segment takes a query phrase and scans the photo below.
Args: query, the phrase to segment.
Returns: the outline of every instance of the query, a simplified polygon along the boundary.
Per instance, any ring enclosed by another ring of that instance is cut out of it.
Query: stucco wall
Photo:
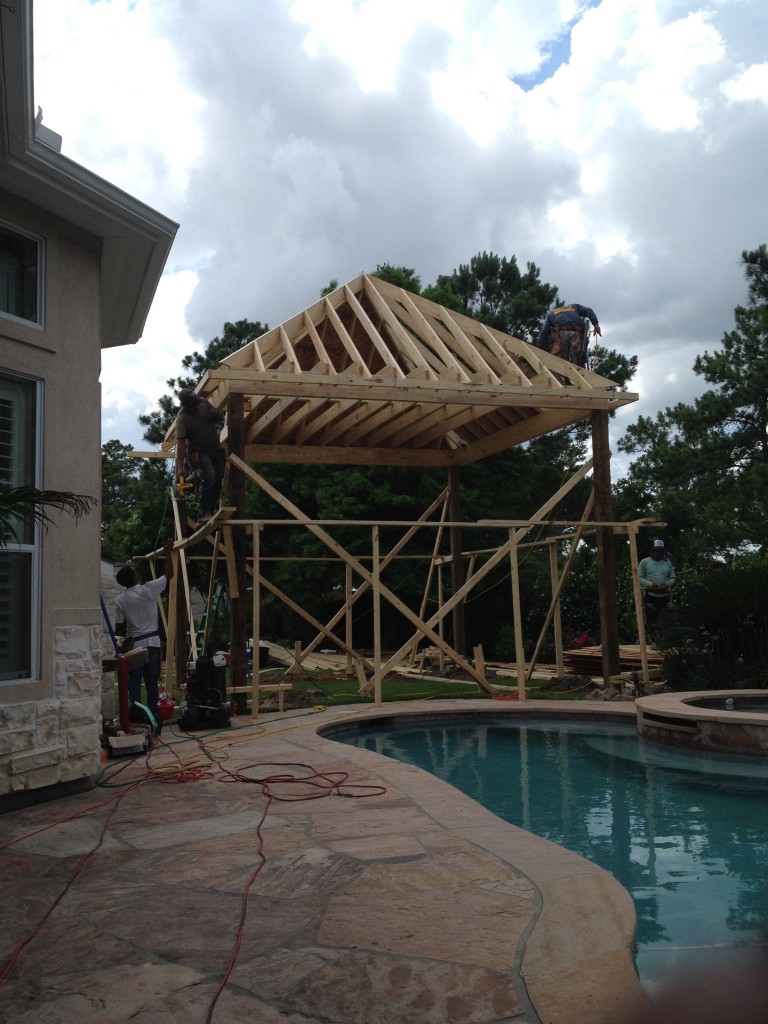
[[[68,515],[55,513],[42,542],[39,678],[27,681],[0,682],[0,795],[91,777],[98,768],[101,713],[103,619],[100,607],[100,514],[98,506],[77,523]],[[64,222],[40,214],[30,205],[0,192],[0,218],[45,239],[44,274],[44,323],[41,329],[0,316],[0,367],[43,380],[42,486],[100,497],[100,407],[99,242],[83,232],[70,230]]]

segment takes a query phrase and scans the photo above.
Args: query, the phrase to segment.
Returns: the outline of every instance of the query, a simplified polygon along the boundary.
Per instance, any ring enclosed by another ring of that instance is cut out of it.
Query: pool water
[[[510,722],[489,716],[479,722],[466,718],[451,724],[360,724],[354,733],[334,735],[338,739],[421,767],[456,787],[503,819],[576,852],[611,872],[631,893],[637,910],[638,926],[635,962],[641,982],[650,992],[679,969],[720,967],[768,947],[768,766],[760,759],[670,751],[641,740],[632,725],[542,719]]]

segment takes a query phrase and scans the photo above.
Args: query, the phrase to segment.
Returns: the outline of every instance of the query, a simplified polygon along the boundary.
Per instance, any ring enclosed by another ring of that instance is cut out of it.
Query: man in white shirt
[[[124,565],[116,575],[117,582],[126,589],[116,600],[116,631],[127,639],[123,649],[143,647],[147,649],[148,660],[146,664],[135,667],[129,672],[128,685],[129,696],[132,703],[141,703],[141,686],[143,678],[146,689],[146,705],[156,718],[159,692],[158,684],[161,667],[161,642],[158,627],[158,616],[157,599],[164,591],[173,574],[172,550],[174,542],[170,538],[164,546],[165,564],[165,574],[140,586],[134,568]]]

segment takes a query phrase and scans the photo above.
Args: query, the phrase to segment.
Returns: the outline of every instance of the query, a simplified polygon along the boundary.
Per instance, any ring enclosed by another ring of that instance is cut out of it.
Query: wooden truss
[[[609,411],[636,400],[638,395],[618,391],[614,382],[573,365],[480,322],[364,273],[224,359],[218,369],[207,372],[196,389],[225,413],[230,395],[243,395],[243,458],[248,462],[304,462],[425,466],[453,466],[466,464],[576,422],[599,410]],[[163,445],[167,451],[175,446],[173,427]]]
[[[611,520],[608,413],[637,399],[638,395],[620,391],[615,383],[468,317],[364,273],[224,359],[217,369],[207,371],[196,389],[226,416],[222,438],[228,450],[230,510],[207,530],[207,539],[226,560],[232,595],[231,667],[234,693],[246,693],[245,637],[259,637],[258,601],[252,601],[254,621],[247,622],[246,579],[252,573],[254,591],[271,586],[259,568],[259,528],[243,517],[246,477],[268,490],[270,486],[251,465],[277,462],[425,467],[446,466],[456,495],[459,467],[588,418],[593,436],[594,521],[598,544],[604,676],[616,670],[618,654]],[[275,493],[274,497],[291,516],[320,538],[375,595],[397,607],[399,599],[381,579],[382,557],[374,537],[371,569],[336,544],[327,530]],[[408,650],[424,637],[483,685],[463,652],[444,643],[440,623],[403,606],[399,609],[415,629]],[[392,664],[362,659],[351,652],[363,689],[378,685]],[[514,558],[526,531],[520,521],[490,562]],[[460,604],[472,583],[452,575],[453,592],[441,615]],[[179,652],[189,631],[185,616],[180,613],[171,625]],[[160,452],[134,454],[172,457],[177,439],[171,426]],[[182,507],[176,507],[178,546],[186,545],[186,517]],[[345,649],[333,627],[319,624],[321,632]],[[460,548],[453,545],[454,570],[461,558]],[[184,566],[177,586],[187,586]]]

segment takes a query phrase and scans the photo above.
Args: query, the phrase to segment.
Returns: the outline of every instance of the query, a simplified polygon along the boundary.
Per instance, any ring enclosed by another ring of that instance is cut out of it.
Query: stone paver
[[[351,708],[237,721],[227,733],[198,734],[212,758],[204,776],[181,783],[160,780],[159,767],[194,754],[189,740],[168,730],[148,759],[110,761],[103,776],[110,786],[0,816],[0,973],[16,955],[0,988],[0,1020],[13,1024],[203,1024],[228,969],[232,969],[210,1016],[215,1024],[578,1024],[616,1024],[646,1002],[630,963],[635,914],[628,894],[600,868],[502,821],[428,774],[365,750],[341,745],[316,731],[341,720],[377,713]],[[348,772],[347,798],[287,784],[275,786],[270,800],[259,785],[230,779],[306,771],[302,764],[322,773]],[[429,714],[456,709],[454,701],[429,702]],[[461,711],[489,711],[487,702],[461,702]],[[386,707],[386,714],[415,714],[411,704]]]

